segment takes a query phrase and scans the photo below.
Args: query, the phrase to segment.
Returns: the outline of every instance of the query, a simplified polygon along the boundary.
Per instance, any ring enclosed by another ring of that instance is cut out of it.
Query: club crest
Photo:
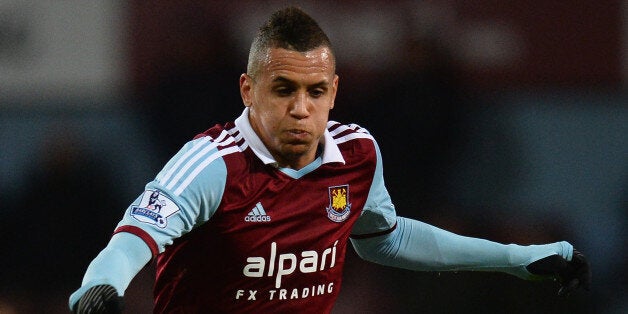
[[[179,212],[179,207],[172,201],[164,195],[159,190],[146,190],[142,196],[138,206],[132,206],[130,215],[141,222],[155,225],[163,229],[167,224],[167,218],[175,213]]]
[[[334,186],[328,188],[329,198],[329,205],[326,209],[327,213],[327,217],[334,222],[342,222],[346,220],[350,214],[351,204],[349,200],[349,185],[342,185],[340,186]]]

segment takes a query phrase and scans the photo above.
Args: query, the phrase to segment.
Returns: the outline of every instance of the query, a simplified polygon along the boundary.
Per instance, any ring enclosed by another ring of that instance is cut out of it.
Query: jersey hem
[[[352,234],[350,236],[351,239],[363,239],[375,237],[384,235],[392,233],[396,228],[397,227],[397,223],[395,223],[391,228],[380,232],[366,234],[362,234],[358,235]]]

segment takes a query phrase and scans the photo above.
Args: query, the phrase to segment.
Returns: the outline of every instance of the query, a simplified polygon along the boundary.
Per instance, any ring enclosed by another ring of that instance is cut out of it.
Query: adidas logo
[[[255,206],[248,214],[244,219],[247,222],[267,222],[271,221],[271,216],[267,215],[263,207],[262,206],[261,202],[258,202]]]

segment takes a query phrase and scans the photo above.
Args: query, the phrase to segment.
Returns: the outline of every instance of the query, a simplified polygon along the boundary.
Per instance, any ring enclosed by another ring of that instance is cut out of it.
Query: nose
[[[294,99],[291,105],[290,110],[290,114],[297,119],[301,119],[306,118],[309,114],[309,101],[307,93],[298,93]]]

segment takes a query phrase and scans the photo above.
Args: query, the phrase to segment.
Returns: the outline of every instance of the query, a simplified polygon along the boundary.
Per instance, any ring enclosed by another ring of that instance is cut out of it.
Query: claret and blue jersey
[[[376,143],[369,134],[358,126],[329,122],[322,141],[321,152],[313,162],[300,170],[280,168],[249,125],[247,109],[234,123],[215,126],[188,143],[169,161],[153,182],[147,184],[145,192],[128,208],[112,239],[88,267],[81,287],[70,296],[69,307],[73,307],[87,290],[98,285],[111,285],[121,296],[132,279],[152,256],[157,259],[154,312],[160,313],[218,312],[223,313],[329,313],[340,290],[347,243],[350,238],[358,255],[365,260],[394,267],[424,271],[474,270],[503,272],[527,279],[534,277],[525,266],[554,254],[570,262],[574,252],[572,244],[564,241],[539,245],[502,244],[483,239],[461,236],[419,221],[397,216],[383,181],[381,156]]]
[[[299,170],[280,168],[250,126],[246,108],[242,115],[232,123],[215,126],[188,143],[171,159],[135,203],[130,206],[115,232],[130,232],[143,239],[157,259],[157,273],[155,287],[155,312],[186,312],[210,309],[219,312],[330,312],[339,293],[347,243],[351,235],[361,238],[388,232],[396,226],[395,211],[383,182],[380,153],[371,135],[358,126],[329,122],[323,139],[321,152],[314,162]]]

